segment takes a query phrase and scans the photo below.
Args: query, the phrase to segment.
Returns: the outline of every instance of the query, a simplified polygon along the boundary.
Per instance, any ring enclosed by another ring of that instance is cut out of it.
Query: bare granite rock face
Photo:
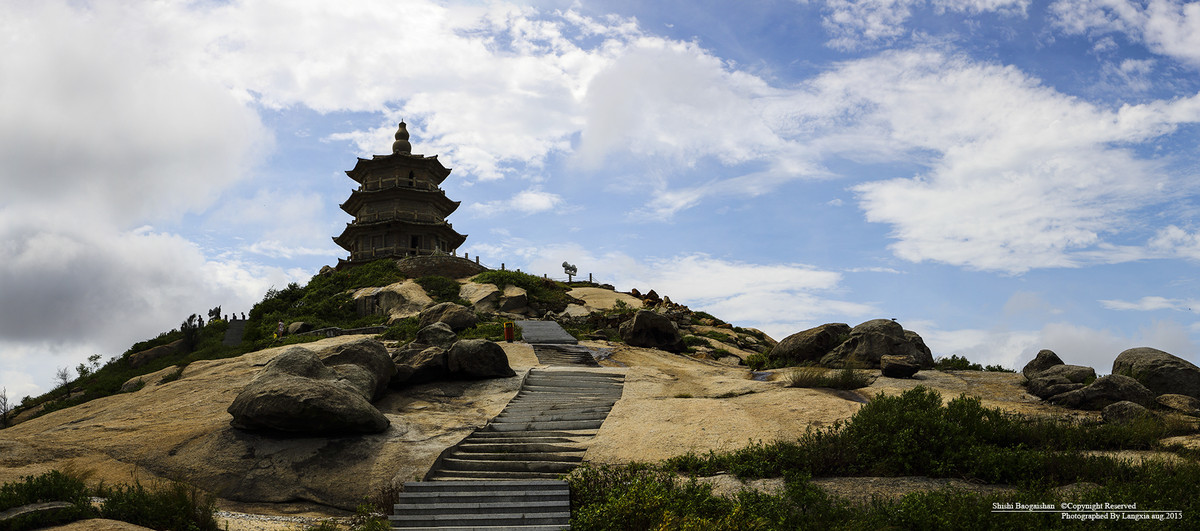
[[[677,325],[669,318],[653,311],[645,310],[638,310],[633,317],[619,326],[619,332],[624,342],[630,346],[650,348],[656,348],[672,352],[682,352],[685,348]]]
[[[1129,401],[1144,406],[1151,404],[1154,399],[1154,394],[1135,379],[1118,374],[1114,374],[1097,379],[1088,386],[1052,396],[1047,400],[1053,404],[1077,409],[1090,410],[1100,410],[1113,403],[1124,401]]]
[[[1200,368],[1186,360],[1157,349],[1143,347],[1125,350],[1113,361],[1112,374],[1120,374],[1134,378],[1157,395],[1166,394],[1180,394],[1200,398]]]
[[[240,392],[228,409],[233,427],[250,430],[264,430],[295,435],[346,435],[362,433],[377,433],[387,429],[389,422],[368,400],[375,395],[377,382],[381,380],[385,388],[394,368],[385,351],[384,358],[387,362],[386,378],[372,378],[368,368],[347,361],[333,368],[327,366],[318,354],[301,347],[292,347],[269,362],[259,375]]]
[[[417,315],[426,308],[433,305],[433,301],[419,284],[412,280],[407,280],[382,287],[368,287],[357,290],[352,296],[355,302],[357,312],[360,316],[373,315],[389,315],[389,324],[405,318]]]
[[[909,334],[898,322],[887,319],[875,319],[858,325],[851,329],[849,337],[842,343],[821,358],[821,366],[837,368],[852,365],[867,368],[879,368],[882,355],[909,356],[920,368],[932,368],[934,363],[931,351],[916,333]]]
[[[779,360],[784,365],[793,365],[805,362],[816,362],[849,338],[851,330],[849,325],[842,323],[829,323],[793,334],[783,339],[769,352],[768,357],[773,360]]]
[[[420,312],[419,317],[419,326],[423,328],[437,322],[446,323],[453,330],[457,332],[474,326],[478,323],[478,319],[474,311],[461,305],[449,302],[445,302],[431,306]]]
[[[1054,366],[1065,364],[1053,351],[1046,349],[1039,351],[1035,358],[1026,364],[1021,371],[1024,376],[1031,380],[1035,378],[1037,374]]]
[[[155,347],[128,355],[127,362],[131,368],[137,368],[145,365],[157,359],[177,353],[182,348],[183,340],[181,339],[168,344]]]

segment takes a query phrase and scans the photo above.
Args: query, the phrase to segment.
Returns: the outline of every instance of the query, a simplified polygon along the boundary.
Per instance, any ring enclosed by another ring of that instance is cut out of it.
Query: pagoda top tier
[[[373,155],[371,159],[358,158],[354,169],[345,172],[354,181],[361,184],[367,174],[382,170],[391,170],[396,168],[423,169],[430,175],[435,185],[439,185],[453,171],[441,164],[436,155],[426,156],[419,154],[413,154],[408,131],[405,123],[400,121],[395,138],[392,154],[384,155]]]

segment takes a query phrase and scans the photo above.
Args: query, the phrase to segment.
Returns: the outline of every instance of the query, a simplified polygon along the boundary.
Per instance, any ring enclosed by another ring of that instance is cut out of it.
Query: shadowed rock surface
[[[785,338],[769,351],[768,357],[773,360],[780,360],[785,365],[793,365],[805,362],[816,362],[850,337],[851,328],[848,324],[840,323],[829,323],[793,334]]]
[[[848,365],[869,368],[880,368],[880,358],[884,355],[906,356],[910,358],[921,368],[932,368],[934,365],[932,353],[917,334],[905,331],[899,323],[888,319],[875,319],[858,325],[851,329],[848,339],[821,358],[821,366],[840,368]]]
[[[1200,367],[1168,353],[1154,348],[1142,347],[1125,350],[1113,362],[1112,372],[1134,378],[1157,395],[1166,394],[1181,394],[1200,398]]]
[[[685,348],[677,325],[667,317],[649,310],[639,310],[634,314],[633,318],[619,325],[619,332],[623,341],[630,346],[650,348],[656,348],[672,352],[682,352]]]

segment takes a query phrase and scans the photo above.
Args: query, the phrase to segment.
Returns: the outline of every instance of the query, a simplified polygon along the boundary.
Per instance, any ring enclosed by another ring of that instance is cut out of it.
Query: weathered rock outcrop
[[[1156,397],[1155,401],[1158,406],[1190,416],[1200,417],[1200,399],[1185,395],[1177,394],[1164,394]]]
[[[633,317],[619,326],[619,332],[622,339],[625,343],[631,346],[662,349],[672,352],[682,352],[685,348],[677,325],[667,317],[649,310],[638,310]]]
[[[881,356],[887,355],[904,356],[910,357],[920,368],[932,368],[934,364],[932,353],[917,334],[905,331],[898,322],[887,319],[875,319],[858,325],[851,329],[848,339],[821,358],[821,366],[840,368],[848,364],[866,368],[879,368]]]
[[[127,362],[131,368],[138,368],[160,358],[177,353],[182,348],[183,340],[181,339],[168,344],[155,347],[128,355]]]
[[[304,333],[314,330],[314,326],[310,323],[304,322],[294,322],[288,325],[287,330],[287,335],[292,335]]]
[[[1104,407],[1101,411],[1101,415],[1104,422],[1117,423],[1126,423],[1153,416],[1153,414],[1145,407],[1131,401],[1116,402]]]
[[[266,430],[297,435],[343,435],[381,432],[389,426],[389,420],[371,404],[370,400],[383,394],[395,369],[384,347],[373,340],[362,340],[340,345],[315,353],[302,347],[293,347],[271,360],[262,370],[237,396],[227,410],[234,417],[230,423],[233,427],[250,430]]]
[[[435,346],[443,348],[449,348],[458,338],[454,331],[449,324],[442,322],[436,322],[418,330],[414,343],[427,346]]]
[[[468,282],[460,286],[459,297],[471,304],[474,310],[482,312],[492,312],[496,310],[503,292],[494,284],[487,284]]]
[[[446,355],[447,368],[452,376],[465,379],[481,379],[514,377],[516,373],[510,366],[504,350],[494,342],[482,339],[466,339],[455,342]]]
[[[1064,363],[1052,350],[1044,349],[1039,351],[1035,358],[1025,365],[1022,370],[1022,374],[1027,378],[1031,380],[1039,373],[1048,369],[1054,366],[1063,365]]]
[[[1088,386],[1052,396],[1047,400],[1053,404],[1077,409],[1090,410],[1100,410],[1109,405],[1117,402],[1130,401],[1146,407],[1154,401],[1154,394],[1133,378],[1117,374],[1114,374],[1097,379]]]
[[[1141,347],[1123,351],[1113,362],[1112,372],[1134,378],[1157,395],[1166,394],[1180,394],[1200,398],[1200,367],[1178,357],[1154,348]]]
[[[476,314],[470,309],[460,305],[449,302],[445,302],[431,306],[420,312],[419,317],[419,327],[424,328],[436,322],[443,322],[450,326],[453,331],[460,331],[474,326],[479,322]]]
[[[515,375],[502,348],[494,342],[481,339],[460,340],[447,347],[432,346],[418,350],[422,345],[413,345],[397,353],[394,359],[397,371],[392,383],[393,387],[399,387],[442,380],[470,380],[511,377]]]
[[[842,323],[830,323],[796,333],[785,338],[769,351],[768,357],[773,361],[779,359],[778,365],[794,365],[804,362],[816,362],[849,338],[851,330],[849,325]]]
[[[433,301],[419,284],[411,280],[407,280],[382,287],[370,287],[357,290],[352,297],[355,301],[357,313],[361,316],[372,315],[388,315],[390,324],[398,320],[417,315],[424,309],[432,305]]]
[[[901,356],[885,355],[881,357],[880,365],[881,373],[884,377],[897,378],[909,378],[915,375],[919,371],[920,367],[908,356]]]

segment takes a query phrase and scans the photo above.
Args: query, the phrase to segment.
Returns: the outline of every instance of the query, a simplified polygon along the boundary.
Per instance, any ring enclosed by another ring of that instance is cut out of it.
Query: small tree
[[[11,410],[11,406],[7,396],[7,388],[0,388],[0,428],[8,427],[8,415]]]
[[[184,351],[189,353],[194,351],[199,342],[200,328],[202,325],[198,314],[192,314],[181,325],[180,330],[182,333],[182,347]]]
[[[69,389],[67,389],[68,384],[72,381],[69,369],[66,367],[62,367],[57,369],[54,380],[57,384],[56,388],[63,388],[69,395]]]

